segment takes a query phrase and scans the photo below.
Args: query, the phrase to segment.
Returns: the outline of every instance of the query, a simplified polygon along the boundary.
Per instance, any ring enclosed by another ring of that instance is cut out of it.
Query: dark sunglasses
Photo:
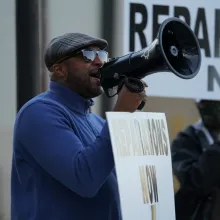
[[[76,55],[79,54],[81,54],[86,62],[93,62],[95,59],[97,55],[98,57],[99,58],[101,62],[105,63],[108,62],[109,57],[108,56],[108,52],[107,52],[103,50],[93,50],[83,49],[76,53]]]

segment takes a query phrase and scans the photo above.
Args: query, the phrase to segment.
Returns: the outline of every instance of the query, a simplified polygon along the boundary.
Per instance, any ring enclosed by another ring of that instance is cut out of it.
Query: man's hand
[[[129,90],[124,84],[118,95],[118,98],[114,108],[113,111],[130,112],[135,112],[141,103],[142,101],[146,101],[147,99],[146,91],[144,89],[143,91],[139,93],[135,93],[130,91]],[[147,86],[147,84],[146,83],[142,81],[145,86],[146,88]]]

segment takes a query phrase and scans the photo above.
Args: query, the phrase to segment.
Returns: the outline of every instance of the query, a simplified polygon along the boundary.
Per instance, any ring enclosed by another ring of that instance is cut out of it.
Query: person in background
[[[201,117],[195,124],[190,125],[178,134],[171,144],[173,172],[179,183],[179,187],[175,194],[175,198],[176,220],[215,220],[220,219],[220,101],[210,100],[197,100],[196,105]]]
[[[14,128],[12,169],[11,176],[11,220],[109,220],[121,220],[119,195],[113,155],[109,131],[107,121],[92,112],[93,98],[100,96],[103,92],[98,71],[108,59],[108,54],[106,50],[108,44],[106,40],[80,33],[68,33],[52,39],[45,51],[45,64],[50,72],[50,81],[48,91],[38,95],[24,105],[17,115]],[[119,93],[113,111],[134,112],[146,97],[146,91],[139,93],[132,93],[124,85]]]

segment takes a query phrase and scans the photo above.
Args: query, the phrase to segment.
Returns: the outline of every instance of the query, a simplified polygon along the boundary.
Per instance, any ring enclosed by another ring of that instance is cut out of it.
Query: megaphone
[[[101,84],[107,96],[110,97],[114,96],[113,92],[115,87],[117,87],[124,78],[129,78],[142,79],[148,75],[159,72],[171,72],[183,79],[190,79],[196,76],[200,69],[201,63],[201,55],[199,43],[195,35],[189,26],[179,18],[173,17],[165,20],[160,26],[157,36],[149,46],[137,52],[132,52],[121,57],[116,57],[111,59],[100,68]]]

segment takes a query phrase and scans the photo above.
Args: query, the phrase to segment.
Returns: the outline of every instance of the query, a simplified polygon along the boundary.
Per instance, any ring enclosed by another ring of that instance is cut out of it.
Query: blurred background
[[[67,32],[81,32],[99,37],[106,38],[109,42],[109,46],[108,50],[111,57],[120,56],[128,52],[129,37],[129,2],[145,5],[148,13],[146,18],[148,22],[145,33],[148,40],[148,45],[153,39],[152,35],[153,27],[152,22],[159,17],[160,22],[166,18],[176,15],[174,10],[175,6],[184,7],[188,7],[188,12],[183,10],[183,15],[192,15],[189,19],[190,24],[202,40],[206,36],[211,36],[208,42],[211,49],[210,57],[203,48],[208,45],[201,40],[203,53],[203,57],[207,58],[215,68],[212,73],[216,80],[213,90],[207,90],[206,86],[208,78],[207,75],[207,64],[205,70],[201,69],[198,77],[193,80],[193,90],[191,84],[184,84],[185,80],[180,80],[175,76],[169,76],[173,80],[163,80],[167,76],[157,75],[145,79],[149,86],[149,91],[147,103],[142,111],[153,112],[164,112],[166,115],[170,138],[170,142],[177,133],[187,125],[194,122],[198,119],[198,113],[194,103],[195,98],[200,98],[204,97],[215,98],[219,95],[219,88],[220,80],[218,73],[220,65],[219,58],[220,27],[219,22],[220,13],[215,16],[216,8],[220,8],[220,5],[213,0],[206,3],[205,1],[184,1],[182,5],[175,5],[177,1],[163,1],[163,5],[167,6],[168,11],[160,9],[161,16],[155,17],[155,10],[153,10],[153,5],[162,5],[160,1],[143,1],[103,0],[19,0],[0,0],[0,102],[1,106],[0,117],[0,220],[9,220],[10,206],[10,176],[11,164],[13,127],[16,114],[20,107],[27,101],[34,96],[46,90],[48,86],[48,73],[44,66],[43,57],[43,52],[46,45],[52,38]],[[105,117],[105,111],[111,110],[114,100],[103,95],[96,99],[96,104],[93,110],[98,114]],[[135,35],[135,45],[134,50],[137,51],[141,46],[139,36]],[[198,17],[197,10],[199,7],[204,8],[206,4],[205,21],[202,10]],[[170,95],[162,92],[167,89],[171,90]],[[135,18],[140,22],[142,18],[137,14]],[[203,30],[208,27],[208,33]],[[196,22],[199,30],[195,28]],[[159,92],[155,93],[153,88]],[[203,91],[198,95],[200,90]],[[187,93],[186,97],[183,93]]]

